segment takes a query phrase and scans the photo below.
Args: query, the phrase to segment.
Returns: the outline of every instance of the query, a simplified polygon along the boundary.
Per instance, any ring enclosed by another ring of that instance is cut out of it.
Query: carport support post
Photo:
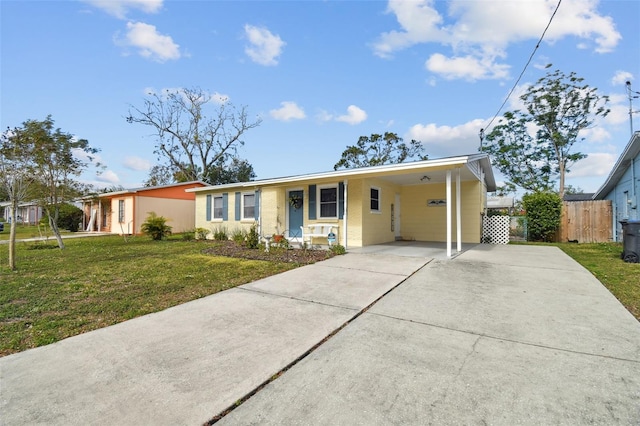
[[[461,175],[460,168],[458,168],[456,178],[456,208],[457,240],[457,253],[460,253],[462,251],[461,232],[461,179],[460,181]]]
[[[452,240],[451,201],[451,170],[447,170],[446,173],[446,222],[447,254],[447,258],[451,258],[452,254],[452,248],[451,250]]]

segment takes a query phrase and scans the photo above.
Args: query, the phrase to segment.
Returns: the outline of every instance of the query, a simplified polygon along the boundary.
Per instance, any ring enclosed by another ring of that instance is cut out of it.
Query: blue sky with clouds
[[[142,107],[147,92],[199,87],[215,97],[224,96],[237,106],[246,106],[250,117],[261,117],[262,125],[246,133],[240,155],[253,165],[259,179],[332,170],[343,150],[360,136],[391,131],[406,139],[421,140],[430,158],[477,153],[480,128],[486,128],[518,78],[557,5],[557,1],[536,0],[526,1],[183,1],[143,0],[23,1],[1,0],[1,128],[17,126],[27,119],[43,119],[50,113],[59,128],[85,139],[101,150],[100,159],[108,168],[99,176],[88,172],[82,178],[99,186],[139,187],[156,161],[150,128],[125,122],[131,105]],[[548,63],[568,74],[573,70],[610,99],[611,114],[587,132],[577,148],[590,156],[573,166],[567,183],[590,192],[598,190],[630,137],[629,100],[624,82],[631,81],[633,90],[640,91],[640,39],[638,32],[640,1],[563,0],[542,44],[502,112],[518,108],[518,95],[544,74]],[[634,115],[634,128],[640,130],[640,114]],[[633,110],[640,110],[638,98]]]

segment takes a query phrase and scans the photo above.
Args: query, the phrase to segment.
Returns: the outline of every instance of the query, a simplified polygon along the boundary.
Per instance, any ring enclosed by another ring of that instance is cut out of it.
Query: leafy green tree
[[[376,134],[369,136],[361,136],[356,145],[349,146],[343,151],[341,159],[334,165],[334,171],[343,168],[354,168],[401,163],[410,160],[427,160],[428,156],[423,154],[424,149],[420,141],[412,140],[407,146],[397,134],[385,131],[384,135]]]
[[[16,233],[18,205],[22,202],[28,199],[30,190],[36,177],[30,172],[32,166],[31,158],[34,147],[28,140],[19,139],[19,129],[7,129],[0,137],[0,186],[11,206],[10,228],[9,235],[9,268],[14,271],[17,267],[16,260]]]
[[[553,192],[538,192],[530,194],[525,194],[522,200],[523,206],[526,211],[529,241],[552,241],[553,238],[560,225],[562,205],[562,200],[559,195]]]
[[[520,98],[526,107],[525,111],[518,110],[505,113],[504,118],[486,137],[487,144],[481,150],[490,154],[494,165],[514,184],[533,192],[553,189],[557,180],[561,198],[565,193],[565,178],[570,166],[580,159],[586,158],[585,154],[574,151],[574,144],[584,139],[579,133],[591,127],[597,117],[604,117],[610,112],[606,107],[609,97],[598,95],[597,90],[583,83],[584,79],[572,72],[568,75],[559,70],[548,73],[527,89]]]
[[[77,198],[88,192],[88,187],[75,179],[83,173],[94,160],[93,155],[99,151],[91,147],[86,139],[79,139],[54,127],[54,121],[49,114],[45,120],[28,120],[23,123],[22,127],[15,130],[9,139],[11,144],[15,144],[28,160],[28,164],[25,169],[34,180],[30,188],[30,194],[32,198],[38,201],[44,212],[49,219],[49,225],[57,240],[59,248],[64,249],[64,244],[58,226],[60,206]]]
[[[247,131],[260,125],[262,120],[258,118],[251,122],[245,106],[238,109],[224,99],[212,116],[206,116],[214,98],[200,88],[186,88],[178,91],[161,94],[150,94],[150,99],[145,100],[143,108],[131,107],[127,121],[144,125],[152,128],[156,137],[155,153],[161,163],[157,169],[152,169],[153,182],[166,182],[170,175],[175,182],[201,180],[206,181],[220,164],[227,164],[237,157],[237,149],[244,145],[243,136]]]
[[[167,219],[161,216],[159,216],[154,212],[150,212],[147,217],[145,221],[141,226],[141,230],[143,234],[148,235],[154,240],[161,240],[166,238],[170,235],[172,231],[172,227],[166,224]]]
[[[254,180],[256,176],[252,165],[245,160],[234,158],[231,161],[226,163],[221,161],[214,167],[212,167],[204,177],[206,182],[215,185],[242,182],[248,182]]]

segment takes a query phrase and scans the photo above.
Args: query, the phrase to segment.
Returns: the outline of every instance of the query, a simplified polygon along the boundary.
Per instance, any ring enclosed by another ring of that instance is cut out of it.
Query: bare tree
[[[206,180],[218,165],[237,158],[237,149],[245,143],[242,139],[245,132],[260,125],[262,120],[258,118],[254,121],[249,120],[246,107],[236,108],[223,98],[212,117],[206,116],[206,110],[213,101],[213,97],[198,87],[160,94],[150,94],[150,99],[146,99],[142,108],[131,106],[127,119],[128,123],[138,123],[152,128],[157,139],[154,151],[160,161],[165,161],[170,174],[188,180]]]
[[[14,271],[17,267],[16,260],[16,234],[17,212],[20,203],[28,199],[29,189],[34,180],[32,175],[29,171],[30,167],[29,160],[31,157],[30,152],[34,147],[14,143],[13,137],[17,135],[18,129],[7,129],[0,138],[0,185],[6,193],[11,206],[9,250],[9,268]]]

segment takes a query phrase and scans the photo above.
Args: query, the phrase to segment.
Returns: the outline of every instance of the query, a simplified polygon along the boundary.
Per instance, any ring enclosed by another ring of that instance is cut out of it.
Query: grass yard
[[[620,257],[623,246],[619,243],[601,243],[587,244],[561,243],[556,245],[592,273],[636,318],[640,321],[640,263],[633,264],[623,262]]]
[[[8,268],[8,245],[0,245],[0,356],[51,343],[75,335],[157,311],[294,268],[299,265],[292,263],[250,260],[204,254],[202,250],[216,244],[209,241],[184,241],[177,235],[166,241],[155,242],[146,237],[125,238],[117,236],[65,239],[66,250],[58,250],[54,239],[46,243],[19,242],[17,248],[18,271],[12,273]]]
[[[16,228],[16,239],[43,238],[51,240],[55,240],[55,238],[49,227],[44,225],[25,225],[19,224]],[[9,240],[10,230],[10,223],[4,223],[4,231],[0,233],[0,241]],[[65,230],[61,230],[61,234],[69,234],[70,232]]]

